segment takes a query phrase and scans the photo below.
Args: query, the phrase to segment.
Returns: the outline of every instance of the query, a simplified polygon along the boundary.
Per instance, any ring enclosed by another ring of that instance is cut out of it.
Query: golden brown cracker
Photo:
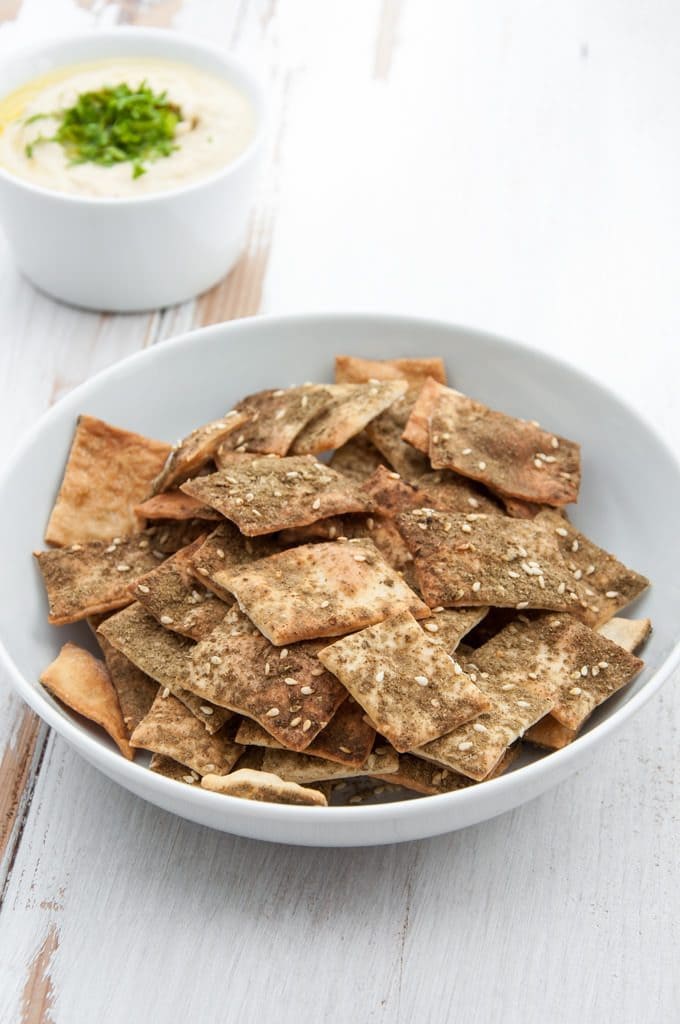
[[[202,776],[210,773],[225,774],[231,770],[241,754],[242,748],[227,738],[222,730],[211,735],[182,702],[170,694],[164,695],[164,691],[160,691],[148,713],[133,732],[130,742],[133,747],[143,748],[173,759]]]
[[[204,777],[201,781],[202,788],[233,797],[256,801],[306,806],[327,806],[327,798],[319,790],[305,787],[283,780],[273,773],[250,769],[240,769],[228,775],[220,776],[212,774]]]

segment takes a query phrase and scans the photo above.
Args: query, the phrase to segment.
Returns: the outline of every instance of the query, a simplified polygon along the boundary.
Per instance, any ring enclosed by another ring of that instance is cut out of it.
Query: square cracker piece
[[[307,806],[327,806],[326,796],[318,790],[306,788],[294,783],[283,780],[275,774],[253,769],[240,769],[226,776],[208,775],[201,780],[202,788],[229,796],[256,801]]]
[[[385,410],[368,424],[365,431],[366,435],[381,454],[387,464],[409,482],[414,482],[430,469],[429,458],[401,438],[414,406],[416,395],[412,389],[397,399]]]
[[[267,535],[255,538],[244,537],[232,522],[224,522],[213,531],[192,556],[191,562],[193,574],[198,581],[213,591],[227,603],[234,601],[233,595],[223,586],[232,572],[246,566],[255,561],[281,551],[283,546],[277,537]]]
[[[222,452],[231,449],[239,453],[275,454],[281,456],[287,455],[295,439],[308,423],[318,415],[332,401],[330,386],[308,384],[297,387],[263,391],[246,397],[235,407],[246,419],[238,431],[222,446]]]
[[[415,448],[426,456],[429,456],[430,446],[430,419],[441,396],[446,394],[449,389],[434,379],[429,377],[424,383],[411,409],[402,433],[402,440]]]
[[[224,709],[213,706],[187,689],[185,683],[189,667],[189,653],[193,645],[192,641],[168,630],[157,622],[137,601],[103,622],[97,632],[135,665],[180,700],[210,733],[217,732],[232,715]]]
[[[532,623],[513,622],[469,657],[461,663],[489,700],[490,708],[475,719],[415,751],[418,755],[479,781],[489,776],[508,748],[554,707],[556,682],[560,677],[559,663],[553,656],[551,631],[540,619]]]
[[[493,500],[487,497],[471,482],[448,471],[423,474],[414,485],[401,480],[400,475],[381,466],[361,485],[361,489],[373,502],[377,510],[384,515],[393,516],[401,512],[425,507],[445,512],[458,512],[466,514],[472,523],[480,515],[501,515],[502,511]]]
[[[532,521],[480,515],[472,522],[467,515],[439,513],[427,508],[398,515],[395,522],[414,558],[416,574],[422,594],[431,606],[485,606],[565,610],[577,602],[577,596],[569,593],[572,580],[554,537]]]
[[[210,521],[218,521],[222,519],[220,513],[179,490],[173,490],[154,495],[135,507],[135,512],[140,516],[146,519],[179,521],[195,519],[204,519]]]
[[[230,606],[199,583],[192,574],[192,559],[206,538],[199,538],[193,543],[170,557],[151,571],[138,579],[130,587],[130,594],[164,626],[172,631],[198,641],[207,636],[224,618]]]
[[[442,647],[447,654],[452,655],[459,645],[461,640],[487,616],[489,609],[485,607],[461,608],[451,608],[435,607],[431,616],[420,621],[421,628],[427,633],[430,643],[435,643]]]
[[[443,384],[447,383],[446,371],[443,361],[440,357],[422,357],[375,360],[349,355],[336,355],[335,360],[335,383],[368,383],[379,381],[401,379],[406,380],[411,384],[421,385],[429,376]]]
[[[313,454],[338,448],[365,428],[367,424],[387,408],[398,398],[406,392],[408,385],[406,381],[396,380],[364,384],[341,384],[327,386],[332,396],[329,403],[298,435],[290,450],[295,454]]]
[[[160,473],[153,482],[153,493],[158,494],[177,487],[179,483],[194,475],[213,459],[219,446],[246,422],[246,417],[233,410],[221,419],[212,422],[196,429],[172,448]]]
[[[189,769],[184,765],[174,759],[162,754],[153,753],[149,763],[149,768],[152,772],[162,775],[175,781],[181,782],[189,785],[193,785],[200,781],[201,777],[198,772]]]
[[[606,622],[643,592],[649,585],[649,579],[627,567],[615,557],[597,545],[556,512],[550,509],[544,509],[533,522],[542,526],[554,536],[563,555],[573,587],[578,593],[580,600],[571,610],[575,616],[594,628]]]
[[[358,539],[305,545],[260,560],[231,575],[225,585],[236,597],[240,606],[272,644],[281,645],[314,638],[340,635],[373,624],[407,609],[418,618],[428,616],[429,608],[404,582],[400,575],[388,565],[370,540]]]
[[[388,776],[398,768],[398,757],[395,751],[387,745],[380,745],[371,752],[361,766],[355,767],[312,756],[306,752],[300,753],[288,750],[265,749],[262,764],[263,770],[273,772],[285,779],[302,784],[365,776],[374,773]]]
[[[102,634],[97,634],[95,629],[96,640],[99,644],[117,694],[125,725],[129,736],[148,712],[158,692],[159,684],[136,666],[127,658],[110,644]]]
[[[46,689],[70,708],[103,728],[115,742],[124,757],[132,761],[134,753],[130,746],[118,699],[108,671],[104,664],[87,651],[71,643],[66,643],[55,660],[41,674],[40,681]]]
[[[160,470],[170,450],[169,445],[117,428],[91,416],[81,415],[78,421],[60,489],[46,529],[45,539],[48,544],[59,546],[98,540],[107,541],[117,535],[123,536],[137,531],[140,524],[133,508],[148,495],[154,478]]]
[[[327,725],[306,749],[304,753],[353,767],[362,767],[371,752],[376,736],[376,730],[365,721],[362,708],[350,698],[344,700]],[[253,720],[244,718],[240,724],[235,738],[237,742],[247,746],[260,746],[280,749],[283,745]]]
[[[384,782],[406,788],[424,795],[437,795],[457,791],[476,784],[474,780],[445,767],[411,754],[400,754],[397,771],[388,775],[375,774],[373,777]],[[508,750],[489,777],[494,778],[504,773],[517,757],[519,753],[519,745]]]
[[[438,645],[431,642],[410,613],[404,612],[385,621],[342,639],[319,652],[319,660],[337,676],[367,713],[372,721],[398,752],[410,751],[446,733],[476,716],[489,707],[489,702],[467,675],[455,669],[454,662]]]
[[[240,531],[247,536],[260,536],[284,529],[306,525],[319,519],[340,514],[369,511],[372,506],[370,499],[347,479],[314,458],[293,456],[281,458],[264,457],[229,467],[209,476],[197,478],[182,485],[182,490],[211,506],[237,525]]]
[[[317,660],[318,644],[301,644],[276,650],[262,635],[232,636],[226,627],[218,627],[211,635],[193,648],[185,681],[188,688],[201,698],[252,718],[289,749],[304,750],[328,723],[346,696],[345,688]]]
[[[151,539],[146,534],[138,534],[127,538],[115,538],[113,542],[93,541],[56,550],[36,552],[35,556],[47,591],[49,613],[48,621],[56,626],[82,620],[89,616],[122,608],[132,601],[127,587],[131,582],[158,565]]]
[[[486,485],[495,492],[527,502],[560,506],[577,500],[580,482],[580,445],[548,432],[533,423],[495,411],[468,397],[450,389],[444,389],[430,415],[429,434],[429,453],[433,468],[448,468]]]
[[[133,747],[142,748],[164,755],[186,766],[202,776],[209,773],[225,774],[231,770],[243,751],[241,747],[229,740],[223,732],[210,735],[185,705],[171,694],[164,696],[160,691],[147,715],[134,730],[130,742]]]

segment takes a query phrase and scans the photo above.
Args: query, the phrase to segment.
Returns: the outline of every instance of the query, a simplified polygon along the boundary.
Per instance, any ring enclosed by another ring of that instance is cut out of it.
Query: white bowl
[[[265,119],[264,95],[256,79],[234,57],[195,40],[161,30],[128,28],[81,34],[46,43],[11,57],[0,67],[0,97],[50,70],[75,63],[123,56],[152,57],[186,62],[228,80],[248,96],[256,113],[256,134],[244,153],[217,173],[178,189],[131,198],[97,198],[76,196],[42,188],[0,169],[0,219],[20,269],[40,289],[65,302],[92,309],[127,312],[165,306],[184,301],[211,287],[230,270],[242,250],[261,159]]]
[[[24,440],[0,478],[0,532],[3,570],[0,580],[0,655],[20,695],[90,762],[131,791],[168,810],[205,825],[244,836],[303,845],[345,846],[389,843],[435,835],[479,822],[535,797],[579,767],[657,691],[679,659],[680,558],[675,511],[680,507],[680,467],[673,454],[637,414],[594,380],[552,358],[513,343],[442,323],[383,316],[320,315],[244,320],[203,329],[133,356],[81,385],[46,413]],[[122,758],[104,735],[67,712],[40,687],[37,676],[67,638],[89,643],[86,625],[59,629],[49,627],[43,587],[30,553],[43,545],[44,527],[57,491],[77,415],[84,411],[133,430],[170,441],[203,422],[219,416],[245,393],[312,380],[332,380],[334,353],[351,353],[380,358],[421,354],[443,356],[452,380],[464,391],[510,413],[542,421],[549,429],[583,442],[584,474],[581,500],[572,517],[587,534],[653,580],[653,587],[627,614],[651,616],[655,630],[644,652],[646,668],[636,681],[600,708],[581,737],[562,751],[531,759],[498,779],[451,794],[373,806],[302,808],[256,803],[198,790],[165,778]]]

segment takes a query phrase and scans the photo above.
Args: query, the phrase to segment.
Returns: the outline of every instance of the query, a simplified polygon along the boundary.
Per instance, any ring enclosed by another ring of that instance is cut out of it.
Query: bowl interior
[[[218,325],[133,356],[76,389],[49,411],[24,440],[0,480],[0,516],[3,571],[0,577],[0,637],[12,662],[34,692],[32,702],[39,710],[49,702],[62,718],[76,719],[50,699],[36,681],[43,667],[54,658],[65,639],[92,644],[85,624],[59,629],[47,625],[45,593],[30,551],[42,548],[44,528],[60,482],[77,414],[90,413],[120,426],[171,442],[199,424],[220,416],[244,395],[267,387],[281,387],[309,380],[332,381],[334,354],[349,353],[378,358],[419,355],[442,355],[455,386],[492,406],[525,418],[535,418],[549,429],[583,443],[583,483],[580,503],[569,514],[586,534],[652,580],[654,586],[623,614],[652,617],[654,631],[644,653],[646,667],[636,681],[599,710],[588,725],[591,730],[643,689],[677,643],[679,631],[676,610],[680,593],[680,556],[676,536],[675,509],[680,506],[680,470],[671,453],[634,412],[596,382],[549,357],[492,337],[439,323],[377,316],[323,316],[263,318]],[[91,733],[101,747],[112,747],[107,738],[78,720],[78,727]]]

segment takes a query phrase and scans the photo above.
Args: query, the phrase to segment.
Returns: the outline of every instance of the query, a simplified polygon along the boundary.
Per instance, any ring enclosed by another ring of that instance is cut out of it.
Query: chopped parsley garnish
[[[167,92],[154,93],[146,82],[142,82],[135,90],[125,83],[80,94],[72,107],[49,114],[35,114],[24,122],[29,124],[44,118],[56,118],[59,123],[53,136],[40,135],[25,147],[26,156],[32,157],[35,146],[45,142],[56,142],[62,145],[71,164],[94,163],[107,167],[122,162],[131,162],[134,179],[146,172],[145,162],[171,155],[178,147],[174,140],[177,123],[181,120],[181,109],[167,100]]]

